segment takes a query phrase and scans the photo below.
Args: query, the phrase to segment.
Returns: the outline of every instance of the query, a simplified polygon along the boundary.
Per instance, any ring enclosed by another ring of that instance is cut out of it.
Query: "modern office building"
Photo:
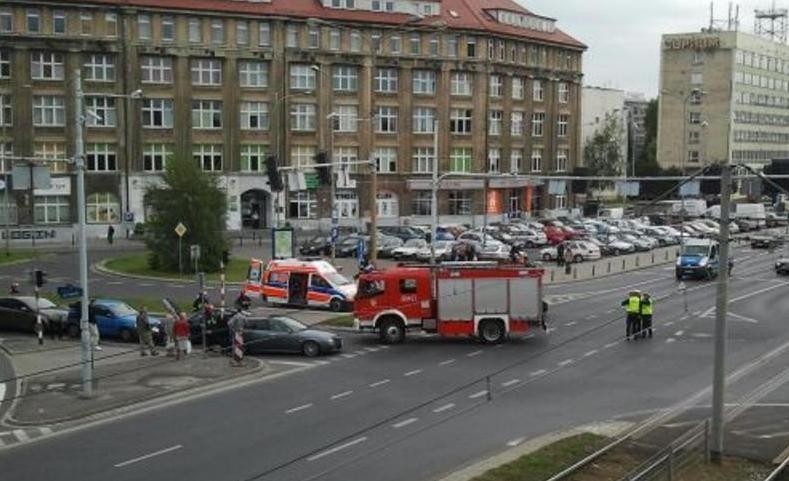
[[[756,167],[761,167],[772,159],[789,157],[789,46],[772,38],[731,30],[706,30],[699,33],[669,34],[662,37],[661,54],[657,160],[663,168],[675,167],[693,171],[709,163],[722,161],[743,162]]]
[[[60,227],[69,235],[76,218],[73,170],[75,115],[73,91],[76,71],[80,70],[86,98],[87,217],[94,233],[103,233],[109,224],[145,221],[144,188],[157,182],[172,156],[193,158],[204,170],[217,174],[228,195],[228,228],[266,227],[287,219],[291,224],[312,227],[330,222],[333,201],[306,166],[306,185],[293,185],[279,196],[271,193],[265,173],[265,156],[274,155],[281,166],[301,167],[315,162],[316,153],[327,152],[332,161],[347,163],[350,176],[342,176],[334,201],[341,224],[363,224],[373,204],[368,167],[354,162],[373,158],[378,174],[377,211],[380,223],[399,223],[407,219],[427,219],[430,212],[430,176],[437,161],[440,172],[467,175],[447,178],[441,185],[438,210],[443,219],[468,221],[488,208],[492,213],[566,207],[568,195],[549,195],[546,186],[524,177],[491,179],[485,192],[479,173],[549,174],[571,171],[579,156],[580,96],[583,44],[556,28],[556,20],[532,13],[511,0],[163,0],[156,2],[137,0],[34,1],[6,0],[0,4],[0,143],[4,152],[3,173],[15,166],[48,165],[53,177],[50,189],[12,190],[7,214],[14,225]],[[434,120],[438,126],[437,151],[434,147]]]

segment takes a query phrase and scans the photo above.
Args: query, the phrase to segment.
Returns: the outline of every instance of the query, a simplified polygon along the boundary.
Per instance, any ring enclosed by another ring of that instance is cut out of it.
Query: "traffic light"
[[[38,269],[34,271],[34,282],[36,286],[36,287],[41,288],[46,282],[46,274],[43,270]]]
[[[280,192],[284,190],[284,186],[282,178],[278,169],[277,160],[275,156],[271,155],[266,157],[266,171],[269,181],[270,188],[272,192]]]
[[[324,165],[316,167],[318,178],[320,184],[326,186],[331,185],[332,181],[332,172],[331,165]],[[316,156],[316,164],[329,164],[330,160],[326,152],[321,150]]]

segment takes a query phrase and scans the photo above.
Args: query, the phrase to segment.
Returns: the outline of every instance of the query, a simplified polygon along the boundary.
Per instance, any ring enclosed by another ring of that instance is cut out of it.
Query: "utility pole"
[[[731,167],[727,161],[722,167],[721,178],[720,260],[716,299],[715,341],[712,410],[712,425],[711,429],[712,439],[711,459],[717,464],[721,464],[724,447],[724,421],[723,417],[725,382],[725,363],[727,328],[728,289],[729,232],[731,189]]]
[[[430,263],[432,267],[436,264],[435,253],[435,244],[437,239],[438,219],[438,205],[439,173],[439,159],[438,150],[439,136],[438,129],[439,123],[438,119],[434,119],[433,126],[434,131],[433,133],[434,165],[432,170],[431,201],[431,224]]]
[[[2,143],[0,143],[0,164],[3,168],[5,185],[4,189],[4,203],[5,217],[4,221],[5,233],[5,249],[6,255],[10,255],[10,211],[8,193],[10,187],[9,180],[9,170],[10,166],[6,164],[5,153],[6,152],[5,147],[6,123],[8,120],[3,117],[2,120]]]
[[[85,398],[93,396],[92,381],[92,353],[88,321],[89,295],[86,229],[85,172],[83,134],[84,117],[83,112],[83,95],[80,69],[76,69],[74,81],[75,91],[74,97],[75,101],[75,165],[77,172],[77,198],[79,245],[79,272],[82,291],[80,320],[81,342],[81,372],[82,394]]]
[[[370,228],[369,257],[371,263],[377,261],[377,194],[378,188],[377,167],[375,158],[370,160],[371,176],[371,191],[370,196],[371,200],[370,215]]]

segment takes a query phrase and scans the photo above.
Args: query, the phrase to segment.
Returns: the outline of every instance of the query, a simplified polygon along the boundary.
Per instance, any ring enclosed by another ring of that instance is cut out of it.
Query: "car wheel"
[[[575,263],[579,263],[583,261],[583,257],[580,255],[575,255],[573,258],[573,262]]]
[[[488,319],[482,321],[479,326],[479,336],[484,343],[493,344],[501,343],[505,337],[505,331],[503,323],[499,320],[495,319]]]
[[[334,312],[338,312],[342,311],[343,307],[343,303],[340,299],[336,298],[332,298],[329,305],[330,309]]]
[[[382,343],[387,344],[395,344],[402,343],[405,337],[405,327],[400,319],[392,318],[388,318],[381,321],[379,329],[379,338]]]
[[[307,341],[302,344],[302,353],[307,357],[317,357],[320,353],[320,346],[316,342],[312,341]]]
[[[613,251],[613,255],[615,256],[619,256],[621,254],[620,250],[615,248]]]
[[[542,259],[545,261],[550,261],[552,260],[552,256],[550,254],[546,253],[542,255]]]
[[[534,242],[530,241],[526,241],[525,246],[528,248],[534,248],[535,246]]]
[[[67,329],[67,333],[69,337],[74,338],[78,338],[81,336],[81,332],[80,328],[78,324],[70,324]]]
[[[122,329],[120,332],[120,337],[123,342],[130,342],[132,341],[134,337],[134,333],[129,329]]]

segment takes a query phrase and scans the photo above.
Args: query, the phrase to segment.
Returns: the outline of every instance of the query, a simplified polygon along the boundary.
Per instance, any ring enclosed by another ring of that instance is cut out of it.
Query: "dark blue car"
[[[112,337],[121,339],[126,342],[132,341],[137,339],[136,319],[138,311],[121,300],[103,299],[96,299],[89,308],[93,309],[98,329],[101,337],[106,338]],[[77,302],[70,305],[67,324],[67,331],[71,337],[80,337],[80,317],[81,303]],[[160,342],[163,337],[161,326],[161,320],[152,316],[148,316],[153,327],[153,337],[156,342]]]

